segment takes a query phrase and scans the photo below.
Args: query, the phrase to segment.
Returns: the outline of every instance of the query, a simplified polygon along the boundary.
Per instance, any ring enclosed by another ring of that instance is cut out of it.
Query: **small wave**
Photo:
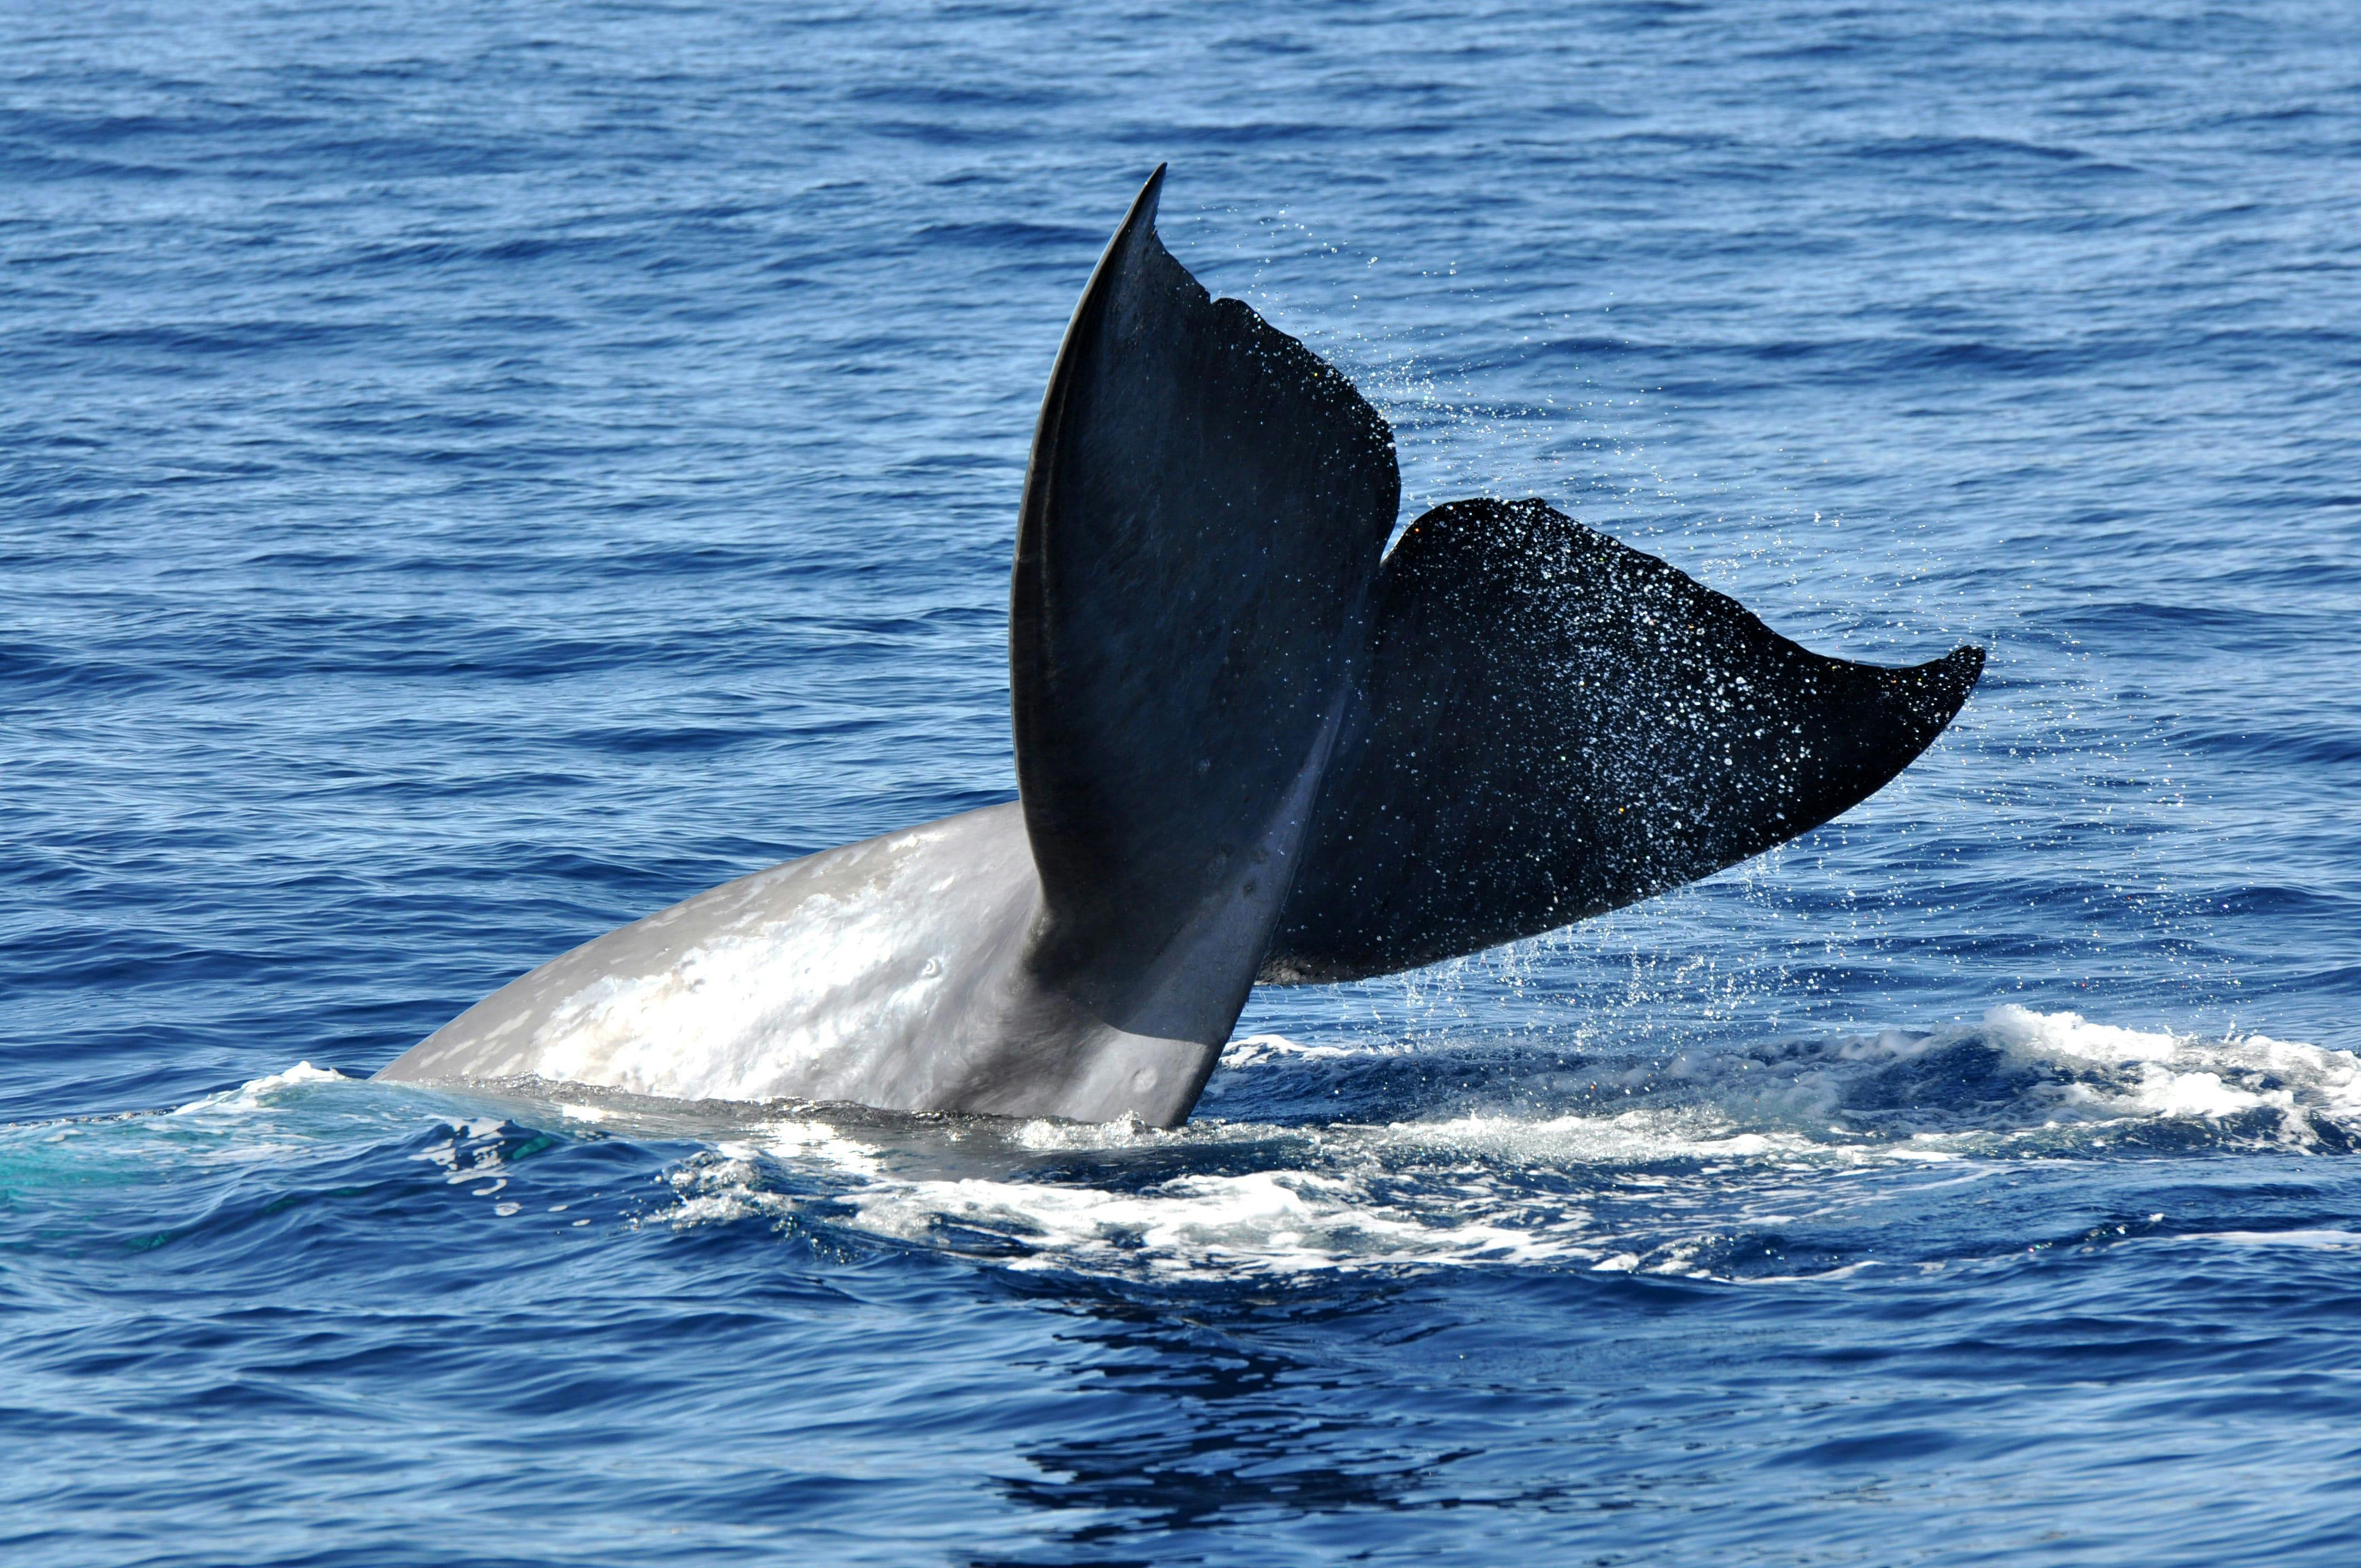
[[[2347,1250],[2361,1247],[2361,1233],[2333,1229],[2296,1229],[2281,1231],[2227,1231],[2190,1233],[2180,1239],[2193,1241],[2208,1241],[2236,1245],[2291,1247],[2307,1250]]]
[[[2030,1142],[2057,1154],[2109,1146],[2110,1134],[2211,1146],[2264,1145],[2344,1152],[2361,1130],[2361,1061],[2354,1054],[2255,1034],[2209,1037],[2098,1024],[2072,1012],[2045,1014],[2008,1003],[1990,1009],[1978,1024],[1930,1031],[1887,1030],[1875,1035],[1675,1059],[1675,1070],[1696,1079],[1705,1094],[1738,1113],[1806,1121],[1825,1116],[1846,1131],[1905,1135],[1982,1150]]]
[[[251,1080],[235,1090],[220,1091],[178,1106],[170,1114],[182,1115],[225,1112],[252,1112],[267,1108],[280,1092],[291,1088],[330,1082],[348,1083],[360,1081],[333,1069],[315,1068],[307,1059],[280,1072]]]

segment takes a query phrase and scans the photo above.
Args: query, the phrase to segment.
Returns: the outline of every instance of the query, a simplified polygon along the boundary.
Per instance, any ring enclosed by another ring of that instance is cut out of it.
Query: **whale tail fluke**
[[[1417,966],[1554,928],[1704,876],[1819,825],[1885,784],[1949,723],[1982,670],[1979,649],[1903,670],[1825,659],[1778,635],[1735,601],[1537,501],[1455,501],[1422,516],[1379,561],[1400,498],[1391,430],[1343,374],[1235,300],[1216,300],[1165,249],[1154,228],[1162,170],[1141,191],[1083,291],[1051,373],[1027,477],[1011,600],[1011,687],[1019,791],[1044,905],[1032,962],[1053,983],[1133,1031],[1217,1040],[1256,975],[1269,981],[1338,981]],[[1183,963],[1198,979],[1177,1011],[1163,978]]]
[[[1706,875],[1824,823],[1888,783],[1949,723],[1978,678],[1984,655],[1972,646],[1913,668],[1886,668],[1822,657],[1775,633],[1737,602],[1535,500],[1448,503],[1417,520],[1388,557],[1378,587],[1372,660],[1323,787],[1311,838],[1260,974],[1268,982],[1341,981],[1406,969],[1552,929]]]

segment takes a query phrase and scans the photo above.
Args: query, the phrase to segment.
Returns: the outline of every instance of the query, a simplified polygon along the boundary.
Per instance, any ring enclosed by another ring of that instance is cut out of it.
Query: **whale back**
[[[1154,228],[1161,170],[1146,185],[1089,281],[1069,327],[1042,407],[1025,488],[1011,595],[1011,701],[1020,796],[1047,911],[1035,965],[1096,1011],[1142,1033],[1216,1040],[1227,1036],[1282,898],[1335,725],[1364,655],[1366,610],[1400,501],[1391,430],[1344,376],[1236,300],[1216,300],[1166,251]]]
[[[1971,646],[1917,667],[1888,668],[1822,657],[1777,634],[1739,603],[1537,501],[1472,500],[1442,506],[1417,520],[1389,554],[1378,587],[1374,652],[1362,694],[1325,781],[1314,829],[1260,974],[1268,981],[1342,981],[1412,967],[1558,927],[1706,875],[1822,824],[1888,783],[1951,720],[1977,679],[1983,654]]]

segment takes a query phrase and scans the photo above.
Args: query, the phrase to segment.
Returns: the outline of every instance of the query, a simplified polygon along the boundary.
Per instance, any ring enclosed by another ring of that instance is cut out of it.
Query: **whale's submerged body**
[[[1896,670],[1817,656],[1675,569],[1535,502],[1456,501],[1426,513],[1386,553],[1400,499],[1390,429],[1341,374],[1236,301],[1213,299],[1163,247],[1153,227],[1162,170],[1145,187],[1085,287],[1050,378],[1025,486],[1010,608],[1012,701],[1020,800],[807,857],[725,884],[575,948],[492,994],[390,1064],[379,1077],[420,1081],[558,1080],[671,1098],[844,1100],[888,1109],[1185,1121],[1254,983],[1339,981],[1409,968],[1556,927],[1699,877],[1819,825],[1882,787],[1929,743],[1962,705],[1982,665],[1977,648]]]

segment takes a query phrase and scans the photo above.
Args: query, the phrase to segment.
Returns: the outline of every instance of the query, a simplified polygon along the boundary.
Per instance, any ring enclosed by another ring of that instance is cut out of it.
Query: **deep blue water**
[[[0,1559],[28,1563],[2350,1563],[2361,1511],[2361,14],[2342,4],[1506,5],[296,5],[162,3],[0,11]],[[1697,575],[1821,650],[1898,663],[1976,639],[1993,663],[1958,727],[1888,792],[1764,861],[1519,948],[1391,981],[1258,994],[1193,1124],[1176,1135],[771,1107],[741,1115],[473,1101],[357,1081],[484,992],[580,938],[772,861],[1013,795],[1003,635],[1016,502],[1038,392],[1082,278],[1144,174],[1170,159],[1163,232],[1182,260],[1345,367],[1398,427],[1409,515],[1455,496],[1540,494]]]

